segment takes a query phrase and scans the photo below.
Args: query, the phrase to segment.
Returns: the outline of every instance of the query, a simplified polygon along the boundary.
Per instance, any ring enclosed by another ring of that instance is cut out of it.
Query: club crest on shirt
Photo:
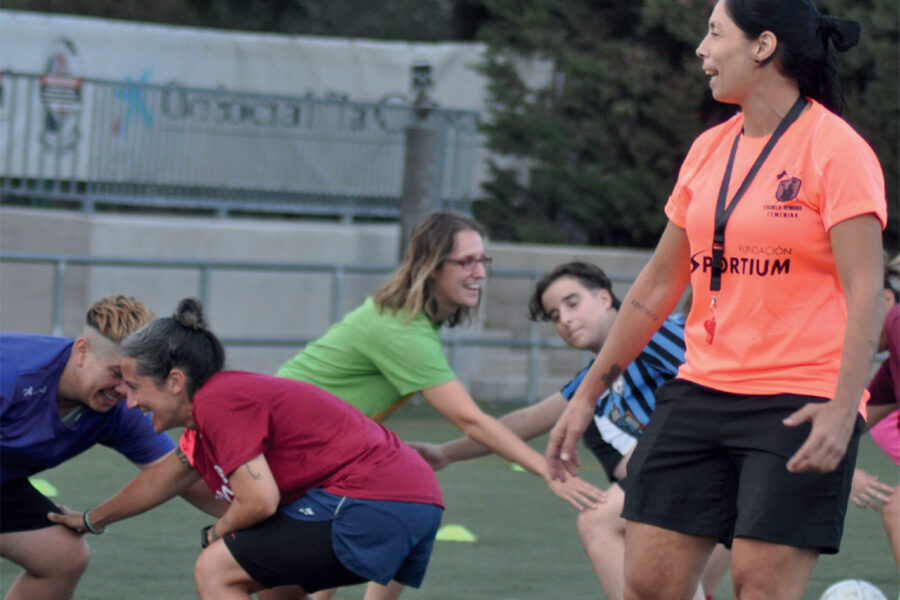
[[[763,204],[766,217],[780,219],[795,219],[801,216],[803,209],[803,204],[800,202],[791,202],[797,200],[802,187],[802,180],[796,177],[790,175],[784,170],[777,175],[778,184],[774,194],[776,202]]]
[[[795,177],[790,177],[779,182],[776,193],[776,199],[780,202],[787,202],[796,198],[802,185],[801,180]]]

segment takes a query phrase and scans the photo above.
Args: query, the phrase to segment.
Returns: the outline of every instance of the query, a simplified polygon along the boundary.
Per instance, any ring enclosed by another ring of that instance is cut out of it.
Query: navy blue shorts
[[[808,423],[793,428],[783,425],[782,420],[809,402],[825,402],[825,398],[792,394],[752,396],[731,394],[675,379],[658,388],[656,409],[636,448],[628,466],[628,476],[624,481],[625,497],[624,518],[691,535],[712,537],[730,547],[733,537],[745,537],[832,554],[838,552],[860,436],[865,423],[859,416],[845,456],[833,473],[789,473],[785,463],[807,439],[812,426]]]
[[[410,502],[363,500],[337,496],[321,490],[312,490],[302,497],[282,507],[276,515],[253,527],[226,535],[225,543],[238,563],[258,582],[267,587],[298,584],[307,592],[372,580],[384,585],[393,580],[406,586],[419,587],[423,580],[443,512],[439,506]],[[312,561],[310,553],[318,555]]]

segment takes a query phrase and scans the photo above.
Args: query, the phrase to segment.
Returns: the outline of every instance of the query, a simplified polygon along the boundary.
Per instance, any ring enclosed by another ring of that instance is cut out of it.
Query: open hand
[[[570,504],[579,511],[590,508],[595,508],[600,504],[606,502],[606,493],[593,485],[577,477],[568,477],[563,481],[552,479],[547,483],[553,493]]]
[[[891,486],[880,481],[878,477],[870,474],[859,468],[854,470],[850,498],[857,507],[862,508],[870,507],[876,510],[880,510],[882,504],[888,501],[890,494],[895,490]]]

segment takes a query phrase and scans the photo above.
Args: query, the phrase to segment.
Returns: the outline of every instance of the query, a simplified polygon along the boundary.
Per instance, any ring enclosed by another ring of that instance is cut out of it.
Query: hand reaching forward
[[[568,477],[563,481],[552,479],[548,481],[548,485],[553,493],[570,504],[579,511],[586,509],[591,509],[596,508],[599,504],[607,502],[606,493],[593,485],[577,477]]]
[[[439,445],[421,442],[405,442],[411,447],[416,450],[423,459],[432,467],[435,472],[449,465],[451,461],[447,458],[441,450]]]
[[[577,476],[577,469],[580,465],[576,449],[577,443],[592,420],[595,406],[577,402],[572,399],[551,431],[545,455],[551,479],[565,481],[567,472],[573,476]]]
[[[850,498],[857,507],[862,508],[870,507],[876,510],[880,510],[882,504],[888,501],[890,494],[895,490],[890,486],[880,481],[878,477],[870,474],[860,468],[856,468],[853,475]]]

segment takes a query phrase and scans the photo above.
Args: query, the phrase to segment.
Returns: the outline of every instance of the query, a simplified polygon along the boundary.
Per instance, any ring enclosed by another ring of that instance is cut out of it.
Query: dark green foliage
[[[493,159],[483,201],[476,204],[476,215],[487,224],[496,240],[653,247],[666,221],[662,210],[685,152],[697,133],[734,113],[734,108],[713,102],[694,50],[705,32],[709,3],[704,0],[593,1],[589,0],[484,0],[490,16],[480,33],[490,49],[482,70],[489,79],[492,112],[484,129],[490,150],[503,158]],[[891,223],[884,239],[888,248],[898,247],[898,154],[900,95],[898,68],[898,17],[895,0],[833,1],[821,5],[822,10],[863,22],[863,45],[839,57],[841,72],[846,76],[847,118],[874,146],[885,168]],[[537,85],[524,82],[518,74],[537,71],[535,65],[545,65],[546,74]]]

